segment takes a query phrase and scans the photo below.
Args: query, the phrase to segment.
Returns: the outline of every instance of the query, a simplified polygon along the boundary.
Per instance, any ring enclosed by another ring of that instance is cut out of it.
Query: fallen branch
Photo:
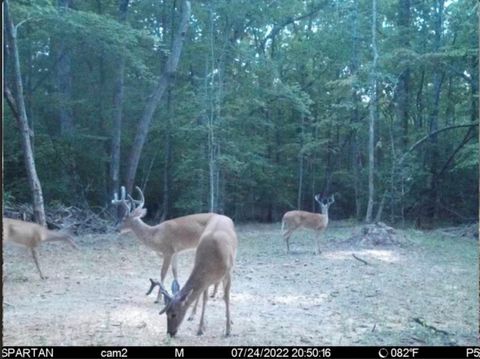
[[[446,335],[450,335],[450,333],[446,331],[439,329],[433,326],[428,324],[423,320],[420,318],[416,317],[412,319],[414,320],[413,321],[419,324],[428,329],[432,330],[437,333],[440,333]]]
[[[419,338],[413,336],[410,338],[416,341],[421,343],[425,344],[427,343],[423,340]]]
[[[354,254],[352,252],[352,256],[359,261],[365,264],[365,265],[369,265],[370,264],[366,261],[358,257]]]

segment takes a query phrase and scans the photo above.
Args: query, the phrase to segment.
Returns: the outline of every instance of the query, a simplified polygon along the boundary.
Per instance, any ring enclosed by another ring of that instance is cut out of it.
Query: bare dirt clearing
[[[315,257],[313,235],[307,231],[295,232],[290,242],[292,254],[288,255],[280,233],[280,225],[238,225],[239,247],[232,285],[232,336],[225,339],[225,309],[221,294],[209,300],[206,311],[206,335],[196,336],[199,313],[193,322],[184,321],[175,339],[166,336],[166,318],[158,314],[162,306],[153,303],[155,296],[144,296],[149,284],[148,278],[159,278],[161,261],[154,253],[132,237],[113,234],[78,237],[77,242],[83,247],[78,253],[60,244],[47,244],[40,248],[40,263],[48,280],[40,281],[29,253],[21,248],[4,247],[3,310],[3,345],[299,345],[478,345],[478,241],[410,230],[404,232],[411,242],[407,247],[389,246],[373,248],[353,247],[341,241],[350,236],[353,228],[336,227],[334,222],[322,241],[323,253]],[[194,251],[179,255],[181,285],[185,282],[192,266]],[[368,265],[354,258],[352,254],[366,261]],[[169,272],[167,284],[172,280]]]

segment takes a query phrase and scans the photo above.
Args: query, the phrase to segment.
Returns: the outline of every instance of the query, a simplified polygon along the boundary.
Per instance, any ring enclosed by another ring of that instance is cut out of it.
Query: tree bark
[[[30,138],[31,132],[28,122],[23,91],[23,87],[17,43],[17,38],[16,29],[11,18],[9,10],[9,1],[5,0],[4,5],[4,11],[6,26],[7,40],[11,49],[12,60],[14,68],[15,104],[17,111],[17,117],[16,117],[21,134],[24,157],[27,172],[28,182],[32,193],[34,217],[36,222],[44,226],[46,225],[42,188],[36,170],[35,161]]]
[[[181,19],[174,35],[174,39],[172,45],[165,69],[158,82],[156,87],[150,96],[138,125],[138,128],[130,154],[127,169],[126,183],[128,192],[131,192],[133,187],[140,158],[154,113],[158,106],[164,94],[167,87],[171,82],[176,71],[180,58],[191,12],[191,6],[189,1],[183,0],[181,8]]]
[[[118,59],[117,68],[117,74],[114,87],[113,106],[112,136],[111,151],[110,176],[110,194],[118,193],[120,185],[120,167],[121,145],[121,135],[123,111],[124,90],[125,57],[122,53]],[[118,5],[118,20],[123,23],[126,22],[127,17],[129,0],[119,0]]]
[[[168,91],[167,100],[168,116],[166,125],[165,134],[164,160],[163,181],[163,192],[162,209],[162,213],[161,220],[162,222],[168,218],[169,207],[169,203],[170,197],[169,198],[170,188],[170,168],[172,148],[171,139],[171,118],[173,114],[172,97],[171,90]]]
[[[372,91],[371,100],[369,108],[370,115],[369,118],[369,134],[368,149],[369,157],[368,180],[368,199],[367,210],[365,220],[369,224],[372,220],[373,205],[375,192],[374,181],[374,137],[375,121],[377,114],[377,77],[376,70],[377,72],[378,53],[376,39],[377,6],[376,0],[372,0],[372,25],[371,29],[372,37],[372,44],[373,60],[371,74],[371,81]]]
[[[300,147],[298,155],[299,164],[298,171],[298,181],[297,202],[297,209],[301,210],[302,208],[302,202],[304,174],[304,156],[303,152],[304,140],[304,114],[301,114],[301,120],[300,127],[301,125],[300,140]]]
[[[418,129],[423,127],[424,122],[423,111],[424,113],[423,95],[423,91],[425,79],[425,69],[422,68],[420,79],[420,84],[419,82],[418,89],[416,99],[416,122],[415,120],[416,128]]]
[[[72,89],[71,58],[64,39],[65,38],[59,36],[57,53],[62,54],[58,61],[56,77],[59,100],[59,109],[58,116],[60,132],[60,136],[71,136],[74,131],[74,127],[73,112],[71,107]],[[64,14],[70,6],[70,0],[58,0],[58,6],[60,14]]]
[[[440,199],[439,190],[438,168],[439,164],[439,155],[438,143],[436,133],[438,129],[438,121],[440,102],[440,98],[444,75],[442,71],[438,69],[434,71],[433,78],[433,99],[432,110],[430,116],[429,132],[434,134],[430,138],[431,142],[430,173],[430,203],[434,204],[430,214],[427,214],[436,220],[438,216],[439,203]],[[444,0],[436,0],[435,6],[436,12],[434,31],[435,31],[434,47],[434,51],[439,51],[442,42],[443,20]]]
[[[397,119],[402,129],[401,143],[404,150],[408,145],[409,119],[409,95],[410,73],[410,67],[407,65],[400,74],[394,95],[394,99]],[[410,0],[399,0],[398,5],[398,20],[397,22],[400,39],[400,46],[406,49],[410,47]]]
[[[361,208],[359,184],[359,160],[357,130],[353,128],[352,133],[352,145],[351,149],[352,151],[351,164],[353,168],[353,182],[354,188],[355,210],[355,217],[359,220],[361,213]],[[355,0],[352,22],[352,44],[351,67],[351,74],[353,77],[357,77],[359,59],[358,58],[358,11],[359,5],[358,0]],[[355,124],[359,122],[359,97],[357,91],[357,86],[354,82],[351,89],[352,95],[352,105],[353,107],[351,115],[351,123]]]

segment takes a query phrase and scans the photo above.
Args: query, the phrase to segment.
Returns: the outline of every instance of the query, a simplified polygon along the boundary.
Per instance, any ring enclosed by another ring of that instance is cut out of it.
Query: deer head
[[[124,185],[121,188],[121,196],[118,200],[118,196],[115,192],[112,202],[113,205],[119,205],[121,209],[118,217],[117,223],[117,228],[121,233],[125,233],[131,231],[131,227],[132,221],[142,218],[146,215],[147,211],[145,208],[143,208],[145,201],[144,196],[140,188],[137,185],[136,188],[140,195],[140,200],[135,200],[128,194],[128,201],[126,198],[126,191]]]
[[[175,279],[172,283],[172,294],[169,294],[167,290],[163,286],[161,282],[150,279],[151,285],[147,293],[148,296],[157,285],[164,297],[165,307],[158,313],[161,315],[165,313],[167,316],[167,333],[173,337],[177,332],[178,328],[182,322],[188,309],[187,298],[192,291],[179,291],[179,284]]]
[[[320,194],[316,194],[315,197],[314,196],[316,202],[320,205],[321,213],[324,214],[328,214],[328,210],[331,204],[333,204],[335,201],[333,193],[330,197],[320,199]]]

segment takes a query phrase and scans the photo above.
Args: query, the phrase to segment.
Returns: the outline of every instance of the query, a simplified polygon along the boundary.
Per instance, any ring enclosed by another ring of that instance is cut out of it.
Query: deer
[[[175,336],[181,324],[190,305],[203,295],[202,311],[197,335],[204,335],[205,328],[204,324],[205,310],[208,297],[208,289],[210,285],[215,284],[221,281],[223,285],[226,310],[226,325],[225,336],[229,336],[231,332],[230,307],[230,292],[233,266],[236,258],[237,238],[233,222],[229,217],[222,215],[216,215],[210,219],[200,239],[195,256],[194,266],[190,275],[184,286],[179,290],[170,295],[160,282],[150,279],[151,284],[150,291],[157,285],[164,296],[166,305],[159,313],[161,315],[165,313],[167,317],[167,332],[171,337]]]
[[[37,248],[42,242],[65,241],[75,249],[79,249],[70,235],[66,233],[52,231],[36,223],[7,218],[3,218],[3,243],[10,243],[22,246],[30,249],[35,265],[42,280],[46,278],[41,271],[37,255]]]
[[[146,215],[147,211],[144,207],[145,202],[145,198],[140,188],[136,186],[140,199],[135,201],[129,194],[127,201],[125,187],[122,185],[120,199],[118,199],[118,195],[114,193],[113,205],[120,205],[123,209],[123,216],[120,216],[117,226],[121,234],[133,232],[137,239],[150,248],[158,255],[163,258],[160,277],[160,282],[163,283],[169,268],[171,264],[174,281],[173,285],[178,287],[177,253],[189,249],[193,249],[197,247],[200,238],[209,220],[217,214],[211,213],[204,213],[189,215],[165,221],[155,226],[151,226],[143,222],[142,218]],[[163,294],[159,289],[155,303],[159,302]],[[191,312],[193,317],[195,312]],[[214,296],[216,291],[215,287]]]
[[[327,199],[324,198],[320,200],[320,194],[316,194],[314,198],[316,202],[320,204],[321,214],[298,210],[289,211],[285,213],[282,219],[282,228],[283,236],[287,246],[287,253],[290,253],[289,241],[290,237],[294,231],[302,227],[308,229],[315,231],[316,235],[316,242],[317,246],[316,250],[316,254],[321,254],[319,238],[321,233],[327,228],[329,220],[328,213],[329,206],[335,202],[334,195],[332,195]]]

